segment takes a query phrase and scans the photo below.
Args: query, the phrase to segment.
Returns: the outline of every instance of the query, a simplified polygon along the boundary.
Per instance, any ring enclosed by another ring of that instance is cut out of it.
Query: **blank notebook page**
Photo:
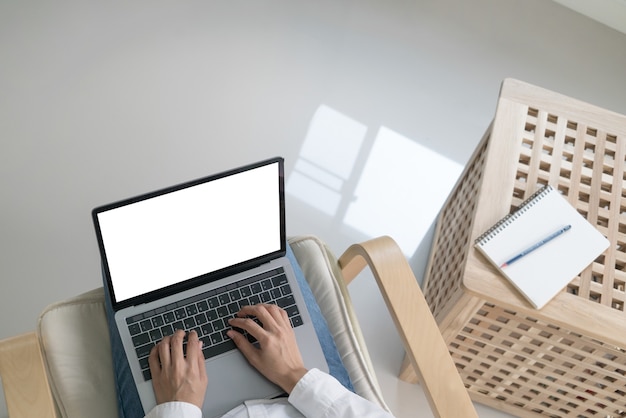
[[[541,308],[558,293],[608,247],[609,241],[592,225],[556,190],[547,185],[521,205],[518,210],[505,218],[476,240],[475,245],[526,298],[537,309]],[[504,263],[567,225],[571,225],[570,229],[509,265],[501,268]]]

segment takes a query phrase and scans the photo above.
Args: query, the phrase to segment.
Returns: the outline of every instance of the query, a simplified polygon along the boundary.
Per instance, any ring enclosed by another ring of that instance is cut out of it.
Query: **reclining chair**
[[[438,417],[463,418],[477,417],[476,412],[417,282],[402,252],[390,237],[382,237],[352,246],[337,260],[325,244],[314,236],[292,237],[289,242],[327,322],[357,393],[389,410],[383,399],[351,301],[347,286],[366,266],[370,267],[406,350],[405,363],[400,377],[411,378],[414,371],[420,381],[434,415]],[[40,315],[37,331],[0,341],[0,371],[10,417],[117,417],[117,408],[109,337],[105,314],[103,289],[99,288],[84,294],[50,306]]]

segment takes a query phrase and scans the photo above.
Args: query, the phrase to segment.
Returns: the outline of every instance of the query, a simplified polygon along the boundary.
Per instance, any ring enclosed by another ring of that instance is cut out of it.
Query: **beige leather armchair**
[[[325,245],[315,237],[292,237],[289,242],[328,324],[355,388],[360,395],[388,409],[382,397],[351,301],[347,286],[366,266],[370,267],[403,342],[407,353],[404,371],[410,366],[417,374],[436,417],[477,417],[473,406],[416,280],[402,252],[391,238],[383,237],[352,246],[337,260]],[[115,417],[117,412],[109,339],[105,315],[102,288],[50,306],[40,316],[37,331],[0,341],[0,370],[10,417]]]

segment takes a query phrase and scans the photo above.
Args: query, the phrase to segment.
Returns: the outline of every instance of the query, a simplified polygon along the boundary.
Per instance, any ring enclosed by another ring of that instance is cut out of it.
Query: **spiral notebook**
[[[609,244],[608,240],[592,225],[555,189],[548,185],[539,190],[523,203],[518,209],[501,220],[477,239],[475,245],[521,293],[538,310],[547,303],[607,248]]]

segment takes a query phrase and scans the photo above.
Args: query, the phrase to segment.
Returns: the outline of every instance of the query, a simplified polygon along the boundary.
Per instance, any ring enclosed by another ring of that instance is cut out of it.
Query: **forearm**
[[[289,402],[301,412],[306,418],[319,417],[334,417],[385,418],[392,418],[390,414],[377,405],[344,388],[336,379],[316,369],[312,369],[297,383],[289,397]]]

